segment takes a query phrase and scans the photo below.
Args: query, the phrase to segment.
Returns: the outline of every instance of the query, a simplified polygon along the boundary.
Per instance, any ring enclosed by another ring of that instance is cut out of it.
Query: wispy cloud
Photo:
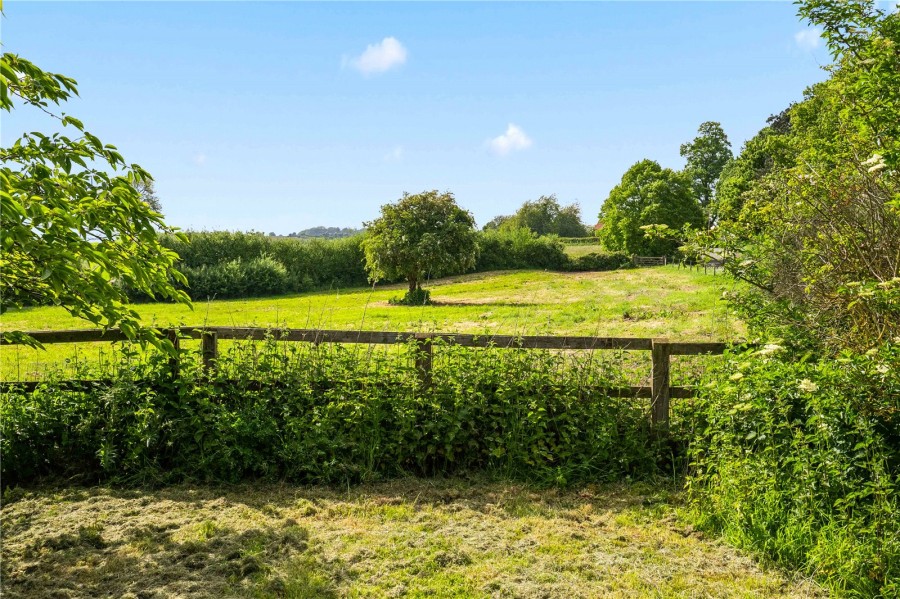
[[[193,163],[198,166],[202,166],[207,162],[207,158],[206,154],[202,153],[196,153],[192,158]]]
[[[797,32],[794,37],[797,46],[804,50],[810,51],[819,47],[822,43],[822,30],[818,28],[812,28]]]
[[[386,37],[380,43],[368,45],[365,51],[357,57],[343,59],[343,66],[350,66],[366,76],[380,74],[406,63],[408,51],[399,40],[393,37]]]
[[[400,162],[403,157],[404,151],[403,147],[398,145],[391,150],[382,157],[385,162]]]
[[[514,124],[510,123],[507,128],[505,133],[494,138],[488,141],[488,147],[495,155],[502,156],[509,154],[510,152],[524,150],[534,145],[532,141],[521,128]]]

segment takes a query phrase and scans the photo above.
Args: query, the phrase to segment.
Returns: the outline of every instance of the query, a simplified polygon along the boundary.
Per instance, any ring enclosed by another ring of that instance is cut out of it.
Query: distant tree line
[[[555,195],[541,196],[536,200],[526,201],[515,214],[496,216],[483,227],[484,232],[503,228],[507,229],[524,228],[538,235],[556,235],[562,237],[583,237],[591,234],[591,229],[582,223],[580,206],[576,203],[565,206],[560,205]]]
[[[300,238],[336,239],[352,237],[361,233],[365,230],[348,227],[343,228],[339,227],[330,227],[318,226],[295,232],[289,233],[283,237]],[[279,236],[272,232],[268,235],[274,237]]]

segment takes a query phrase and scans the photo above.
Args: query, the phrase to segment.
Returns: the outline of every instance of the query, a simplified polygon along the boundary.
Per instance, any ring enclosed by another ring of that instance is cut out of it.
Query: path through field
[[[91,597],[161,598],[166,597],[560,597],[825,597],[808,582],[787,580],[777,572],[767,572],[736,551],[693,530],[679,517],[678,496],[662,489],[639,485],[587,488],[573,491],[537,490],[512,484],[480,481],[407,479],[344,489],[288,486],[245,486],[222,488],[179,486],[153,491],[66,488],[7,493],[2,511],[3,555],[3,595],[8,598]]]

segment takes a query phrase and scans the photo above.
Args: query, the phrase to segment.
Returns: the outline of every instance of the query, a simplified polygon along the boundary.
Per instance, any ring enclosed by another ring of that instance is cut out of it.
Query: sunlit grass
[[[663,267],[602,272],[568,273],[533,271],[515,271],[450,277],[428,282],[435,304],[418,307],[388,305],[388,299],[403,293],[402,286],[380,286],[364,289],[343,289],[269,298],[196,302],[193,310],[178,304],[142,304],[135,307],[145,321],[159,326],[184,325],[287,327],[332,329],[461,332],[473,333],[666,337],[681,340],[734,340],[743,334],[744,328],[721,300],[722,289],[734,284],[724,276],[709,276],[674,267]],[[23,380],[37,378],[51,365],[71,369],[77,362],[110,360],[111,345],[104,343],[49,345],[44,351],[12,346],[0,347],[3,380]],[[2,319],[3,330],[53,330],[89,327],[86,322],[72,317],[61,308],[46,307],[7,312]]]
[[[780,573],[763,571],[749,559],[693,530],[679,515],[680,496],[666,485],[592,486],[566,491],[478,479],[406,479],[345,489],[254,484],[227,488],[176,486],[150,492],[109,489],[40,489],[8,495],[3,510],[4,596],[37,598],[62,596],[319,597],[711,597],[819,597],[825,594],[807,582],[786,580]]]

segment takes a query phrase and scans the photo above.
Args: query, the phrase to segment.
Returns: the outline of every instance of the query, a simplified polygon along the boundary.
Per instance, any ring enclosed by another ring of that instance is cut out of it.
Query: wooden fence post
[[[175,355],[170,356],[168,363],[171,375],[173,379],[177,379],[179,375],[179,360],[178,353],[180,350],[180,346],[179,331],[176,329],[166,329],[166,338],[172,343],[175,351]]]
[[[201,356],[204,371],[208,373],[215,368],[218,353],[217,344],[217,333],[214,331],[203,331],[201,335]]]
[[[671,351],[668,339],[654,339],[652,343],[652,349],[651,353],[652,361],[651,404],[651,423],[654,429],[659,430],[664,429],[668,426],[670,397],[670,359]]]
[[[432,377],[433,347],[432,336],[429,334],[415,334],[416,344],[416,352],[415,365],[418,376],[424,388],[431,388],[433,380]]]

